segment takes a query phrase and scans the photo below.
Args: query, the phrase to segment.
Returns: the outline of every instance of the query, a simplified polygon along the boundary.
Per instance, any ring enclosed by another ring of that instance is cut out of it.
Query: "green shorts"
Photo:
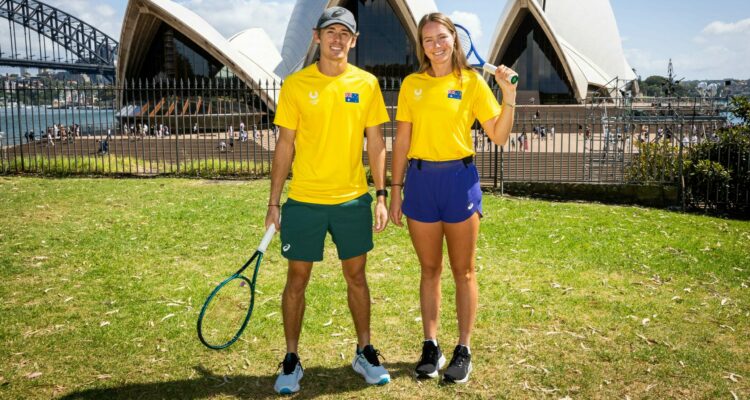
[[[330,231],[333,241],[337,248],[339,259],[343,260],[364,254],[373,248],[372,218],[371,204],[373,200],[368,192],[360,197],[341,204],[325,205],[301,202],[289,198],[281,208],[281,253],[286,259],[313,262],[322,260],[326,233]]]

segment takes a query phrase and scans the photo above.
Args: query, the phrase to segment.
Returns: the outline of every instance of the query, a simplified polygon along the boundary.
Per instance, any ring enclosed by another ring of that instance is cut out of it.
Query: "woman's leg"
[[[459,344],[470,347],[471,332],[475,321],[477,305],[478,291],[475,269],[475,262],[476,246],[480,223],[479,214],[476,213],[466,220],[458,223],[443,223],[451,268],[456,286],[456,304],[459,334]]]
[[[420,262],[421,268],[420,293],[420,301],[423,327],[425,339],[437,339],[438,318],[441,299],[441,293],[440,278],[442,267],[443,226],[442,222],[428,223],[420,222],[407,218],[407,221],[412,242]]]

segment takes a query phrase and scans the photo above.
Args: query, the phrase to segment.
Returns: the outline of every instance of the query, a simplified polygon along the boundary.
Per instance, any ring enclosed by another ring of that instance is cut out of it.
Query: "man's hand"
[[[386,227],[388,223],[388,210],[385,204],[385,200],[379,197],[375,206],[375,210],[374,215],[375,219],[375,223],[373,227],[373,231],[377,233],[382,232]]]
[[[275,225],[276,232],[280,232],[280,206],[269,206],[267,212],[265,223],[266,230],[271,224]]]

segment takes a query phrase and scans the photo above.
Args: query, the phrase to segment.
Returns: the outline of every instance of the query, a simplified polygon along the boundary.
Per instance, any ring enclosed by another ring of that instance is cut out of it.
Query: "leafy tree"
[[[730,99],[730,110],[733,115],[741,120],[741,125],[747,126],[750,122],[750,102],[747,97],[739,96],[735,96]]]

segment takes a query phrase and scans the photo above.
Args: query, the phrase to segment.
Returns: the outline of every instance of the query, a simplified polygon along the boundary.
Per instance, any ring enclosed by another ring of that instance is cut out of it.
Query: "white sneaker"
[[[367,345],[361,352],[357,352],[353,361],[352,364],[354,371],[362,375],[368,384],[383,385],[390,382],[390,376],[386,369],[381,365],[378,357],[381,354],[371,345]]]
[[[280,394],[290,394],[300,391],[299,381],[303,378],[303,369],[298,357],[295,353],[288,353],[280,364],[281,369],[274,386],[275,391]]]

